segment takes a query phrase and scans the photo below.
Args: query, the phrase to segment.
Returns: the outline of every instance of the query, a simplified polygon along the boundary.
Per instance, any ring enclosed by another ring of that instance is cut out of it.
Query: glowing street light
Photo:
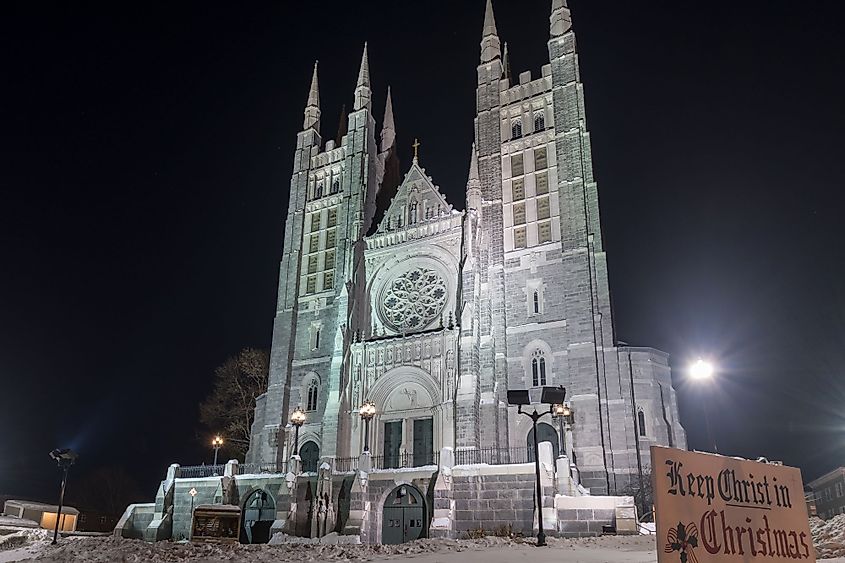
[[[295,428],[295,437],[294,454],[297,455],[299,454],[298,450],[299,430],[301,426],[305,423],[306,419],[306,415],[304,411],[298,406],[297,406],[291,414],[290,418],[290,422]]]
[[[369,453],[369,426],[370,422],[376,413],[376,406],[371,400],[366,400],[359,409],[359,415],[364,422],[365,428],[364,444],[363,453]]]
[[[699,358],[690,366],[689,371],[691,377],[696,380],[708,380],[712,378],[714,374],[714,366],[709,362]]]
[[[224,442],[222,438],[217,434],[212,441],[212,446],[214,450],[214,458],[213,465],[216,466],[218,462],[218,451],[222,446]]]

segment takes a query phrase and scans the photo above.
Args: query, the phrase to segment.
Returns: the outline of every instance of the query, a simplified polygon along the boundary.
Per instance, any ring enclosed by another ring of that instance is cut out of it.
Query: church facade
[[[566,1],[554,0],[550,19],[549,58],[538,77],[525,72],[514,78],[502,49],[491,4],[487,3],[477,73],[475,143],[465,149],[469,159],[465,211],[457,210],[445,197],[418,154],[400,178],[390,91],[381,124],[373,117],[369,67],[365,45],[352,107],[336,140],[321,137],[321,109],[316,65],[294,157],[274,324],[269,387],[257,400],[247,464],[279,464],[299,452],[304,471],[317,471],[318,460],[355,459],[368,446],[376,466],[384,469],[436,465],[438,452],[450,447],[459,463],[500,462],[525,450],[533,437],[530,420],[507,403],[507,390],[563,385],[571,415],[564,421],[546,417],[538,429],[538,438],[552,443],[556,454],[567,457],[583,486],[600,495],[621,492],[648,464],[650,444],[686,448],[667,355],[653,348],[620,346],[615,339],[607,269],[575,38]],[[366,429],[358,410],[366,400],[375,403],[375,416]],[[305,412],[305,422],[297,431],[287,422],[296,407]]]

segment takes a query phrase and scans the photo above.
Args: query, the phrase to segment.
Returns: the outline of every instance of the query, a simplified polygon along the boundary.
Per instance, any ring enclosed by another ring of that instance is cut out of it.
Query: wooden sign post
[[[815,552],[810,532],[800,470],[796,468],[656,446],[651,446],[651,452],[658,559],[658,563],[764,562],[777,563],[797,560],[815,562]]]

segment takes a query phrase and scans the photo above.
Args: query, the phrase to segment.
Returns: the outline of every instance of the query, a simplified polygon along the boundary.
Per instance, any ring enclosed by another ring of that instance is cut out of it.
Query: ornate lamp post
[[[359,414],[364,424],[365,430],[363,452],[368,453],[370,452],[369,443],[369,428],[370,422],[376,414],[376,405],[370,400],[366,400],[359,409]]]
[[[224,442],[222,438],[219,435],[214,437],[212,441],[212,446],[214,450],[214,458],[213,465],[216,466],[218,462],[218,452]]]
[[[54,533],[54,537],[51,543],[54,545],[57,543],[57,539],[63,505],[63,501],[65,492],[69,468],[73,465],[79,455],[69,449],[56,449],[50,452],[50,457],[56,461],[59,468],[62,472],[62,477],[60,494]]]
[[[300,427],[304,424],[306,420],[306,416],[304,411],[298,406],[297,406],[292,413],[290,417],[290,422],[295,428],[294,455],[299,455],[298,449],[299,433]]]
[[[569,405],[563,403],[559,403],[552,406],[552,416],[558,420],[560,437],[559,452],[560,456],[566,455],[570,463],[572,462],[571,457],[571,453],[569,450],[569,442],[567,437],[573,416],[572,411]]]

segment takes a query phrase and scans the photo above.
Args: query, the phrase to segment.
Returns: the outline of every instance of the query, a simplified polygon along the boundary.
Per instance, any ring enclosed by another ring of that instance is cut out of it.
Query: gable
[[[416,158],[398,189],[379,225],[377,232],[383,233],[400,229],[440,218],[453,212],[453,208],[446,200],[432,180],[418,164]]]

